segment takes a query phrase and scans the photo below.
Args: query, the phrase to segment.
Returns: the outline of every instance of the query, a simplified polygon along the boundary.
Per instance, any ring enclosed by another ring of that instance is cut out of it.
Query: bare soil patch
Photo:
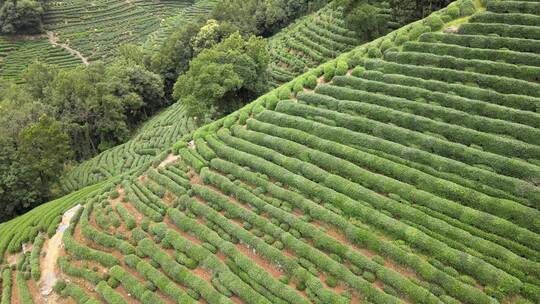
[[[44,248],[45,255],[41,257],[40,266],[42,275],[38,285],[42,296],[46,303],[58,303],[58,296],[52,292],[52,289],[57,280],[56,264],[60,252],[63,248],[62,239],[65,231],[68,227],[71,219],[82,206],[78,204],[63,214],[62,221],[58,227],[56,234],[45,243],[43,248]]]
[[[162,168],[178,160],[179,158],[179,156],[171,153],[167,155],[166,159],[161,162],[158,166],[158,168]]]

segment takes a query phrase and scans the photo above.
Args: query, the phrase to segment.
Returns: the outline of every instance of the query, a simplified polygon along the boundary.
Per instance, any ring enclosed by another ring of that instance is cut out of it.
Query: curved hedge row
[[[138,281],[138,279],[130,273],[125,270],[117,265],[112,267],[109,271],[110,276],[115,279],[119,281],[126,290],[134,297],[140,301],[144,304],[162,304],[166,303],[163,300],[150,290],[147,289],[145,285]]]
[[[127,300],[124,299],[121,294],[118,293],[113,289],[104,281],[100,281],[96,286],[96,292],[99,293],[108,304],[128,304]]]
[[[242,164],[248,164],[260,171],[297,188],[306,193],[318,193],[320,196],[345,212],[400,238],[451,265],[478,278],[482,282],[495,285],[503,292],[511,294],[517,292],[521,286],[521,282],[515,278],[479,259],[454,249],[439,241],[431,238],[421,232],[369,207],[369,204],[363,201],[356,201],[338,192],[345,192],[357,199],[369,193],[357,190],[357,185],[352,187],[351,182],[310,166],[306,165],[300,166],[298,162],[286,157],[275,154],[261,147],[257,147],[245,141],[222,134],[220,135],[228,144],[241,149],[237,150],[209,142],[218,154],[222,153],[225,158],[233,160]],[[318,183],[292,173],[280,166],[283,165],[290,170],[291,166],[295,167],[299,172],[327,185],[328,188]],[[274,161],[278,161],[279,166],[256,156],[254,156],[262,152],[267,157],[271,157]],[[385,201],[379,197],[375,201],[381,202]]]

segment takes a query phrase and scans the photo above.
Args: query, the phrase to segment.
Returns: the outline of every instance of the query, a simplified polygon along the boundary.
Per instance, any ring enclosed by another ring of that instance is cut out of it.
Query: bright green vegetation
[[[177,141],[184,135],[192,131],[195,127],[194,122],[184,114],[183,106],[178,103],[171,106],[154,117],[142,127],[132,139],[125,143],[108,150],[89,160],[84,162],[68,172],[62,179],[62,185],[63,191],[67,193],[98,182],[131,170],[143,168],[149,165],[155,159],[157,155]]]
[[[64,281],[55,290],[79,303],[127,303],[127,292],[140,303],[292,303],[514,303],[527,304],[540,302],[540,133],[539,94],[540,40],[535,39],[540,27],[530,25],[530,19],[540,15],[538,2],[507,1],[479,3],[461,0],[428,17],[361,46],[298,77],[231,114],[184,136],[170,150],[163,149],[148,165],[100,185],[84,189],[55,203],[46,204],[0,227],[0,235],[25,230],[28,237],[13,235],[6,244],[18,251],[22,242],[30,241],[47,228],[36,222],[40,215],[58,213],[78,202],[84,205],[73,218],[64,236],[65,253],[58,261]],[[2,270],[2,304],[10,302],[12,286],[20,286],[18,299],[24,298],[24,278],[35,254],[20,254],[15,267]],[[447,24],[460,25],[456,33],[444,33]],[[51,206],[63,205],[53,212]]]
[[[35,40],[14,40],[0,36],[0,77],[13,80],[17,82],[21,82],[21,72],[31,63],[37,60],[57,65],[63,68],[67,68],[75,66],[82,63],[78,58],[59,46],[53,46],[44,38],[39,38]]]
[[[157,154],[166,149],[185,135],[194,130],[196,125],[192,119],[188,118],[184,107],[178,102],[167,108],[147,122],[128,142],[105,151],[93,158],[69,170],[61,179],[62,190],[67,193],[131,170],[142,168],[150,164]],[[326,6],[318,12],[304,17],[297,23],[291,25],[269,40],[270,56],[271,54],[269,72],[273,84],[278,80],[273,76],[277,66],[284,64],[278,53],[273,53],[279,41],[291,40],[297,31],[302,30],[304,23],[312,24],[315,29],[323,26],[317,21],[322,16],[330,16],[342,13],[334,8],[335,3]],[[290,55],[302,68],[288,71],[286,75],[296,76],[302,73],[306,69],[326,60],[320,57],[321,62],[309,60],[298,54]],[[151,35],[144,47],[151,48],[151,44],[155,46],[163,43],[165,31],[157,36]],[[330,36],[325,30],[313,32],[329,44],[329,39],[341,40],[339,35]],[[335,53],[327,59],[335,57],[358,43],[355,38],[349,38],[351,45],[347,48],[336,49]],[[338,32],[346,32],[351,37],[355,37],[356,33],[345,29],[342,24]],[[206,7],[210,2],[199,1],[189,8],[194,9],[200,5]],[[331,28],[331,23],[327,22],[326,26]]]
[[[273,37],[269,41],[269,47],[272,58],[270,68],[270,81],[272,86],[276,87],[291,80],[298,75],[327,61],[335,58],[339,55],[350,50],[363,42],[360,38],[359,34],[349,28],[345,25],[343,9],[336,2],[332,2],[325,7],[317,12],[302,18]],[[378,13],[381,15],[388,14],[390,10],[381,8]]]
[[[76,49],[90,60],[108,58],[117,47],[124,44],[144,42],[148,36],[159,29],[162,22],[167,23],[167,17],[182,15],[187,19],[207,12],[212,7],[208,0],[195,1],[196,9],[190,7],[195,4],[190,0],[172,1],[122,1],[118,0],[94,1],[90,3],[80,0],[51,2],[46,8],[44,18],[45,29],[56,33],[62,42],[69,44],[71,48]],[[203,2],[207,5],[197,5],[198,2]]]
[[[144,43],[147,48],[157,48],[173,30],[192,20],[208,14],[215,4],[215,0],[150,1],[124,1],[114,0],[94,1],[90,2],[78,0],[72,1],[63,1],[47,2],[44,6],[44,30],[58,38],[57,44],[66,44],[70,48],[81,53],[88,61],[103,60],[110,60],[119,46],[129,43]],[[37,60],[49,64],[54,64],[64,68],[82,64],[82,60],[59,45],[55,46],[49,42],[45,34],[34,36],[28,36],[28,40],[6,36],[0,36],[0,77],[21,82],[21,72],[31,63]]]
[[[6,252],[14,253],[19,252],[22,248],[22,244],[34,240],[40,231],[46,232],[50,236],[54,235],[57,227],[61,220],[62,214],[78,203],[84,202],[86,198],[92,196],[107,184],[103,182],[85,188],[58,199],[42,205],[21,216],[4,223],[0,224],[0,254],[5,257]]]
[[[211,11],[217,0],[199,0],[171,16],[162,19],[159,29],[149,35],[148,36],[143,44],[144,48],[150,50],[154,50],[163,44],[164,41],[177,29],[184,25],[185,23],[200,17]],[[174,3],[172,0],[167,3]]]

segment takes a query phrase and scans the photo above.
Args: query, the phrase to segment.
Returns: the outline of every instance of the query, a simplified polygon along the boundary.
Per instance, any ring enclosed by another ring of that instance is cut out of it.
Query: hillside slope
[[[187,0],[171,1],[167,0],[147,1],[98,0],[92,1],[72,0],[66,1],[47,1],[44,17],[44,27],[47,34],[24,37],[8,37],[0,36],[0,77],[11,79],[17,82],[21,81],[21,72],[36,59],[49,64],[57,64],[64,68],[97,60],[106,60],[111,57],[119,46],[129,43],[144,43],[151,46],[155,46],[162,42],[163,38],[171,29],[197,17],[208,13],[217,0]]]
[[[270,83],[275,87],[290,81],[298,75],[327,61],[335,58],[339,55],[350,50],[364,42],[358,37],[358,33],[352,31],[345,25],[343,9],[338,6],[338,1],[330,3],[316,13],[301,18],[296,22],[269,39],[270,53],[272,60],[270,68]],[[391,20],[389,9],[380,8],[379,14],[389,20],[389,28],[395,28],[395,24]]]
[[[535,21],[540,15],[539,1],[488,1],[484,3],[460,0],[439,12],[355,49],[293,80],[227,117],[199,129],[174,145],[173,153],[148,168],[75,193],[56,204],[50,204],[0,226],[0,253],[8,247],[13,254],[24,248],[28,255],[3,254],[6,264],[17,264],[2,271],[2,303],[27,303],[44,301],[38,291],[46,280],[39,270],[51,268],[40,255],[47,254],[48,240],[42,233],[40,213],[50,212],[53,205],[66,210],[78,203],[83,204],[62,234],[63,244],[53,277],[68,282],[58,288],[66,299],[48,295],[47,302],[61,303],[189,303],[540,303],[540,119],[539,108],[540,28]],[[21,244],[36,237],[33,247]]]
[[[174,104],[145,123],[135,136],[126,143],[103,152],[97,156],[71,169],[62,178],[62,188],[64,192],[68,193],[128,171],[144,167],[151,163],[156,155],[165,150],[182,137],[194,130],[194,123],[185,117],[181,104]],[[356,39],[350,38],[350,45],[334,49],[334,53],[325,55],[331,57],[322,57],[312,58],[295,50],[300,48],[305,44],[309,44],[311,40],[293,43],[300,36],[304,36],[305,26],[321,29],[313,30],[309,36],[314,41],[325,41],[320,47],[332,48],[333,44],[342,45],[338,42],[343,38],[339,33],[347,32],[350,37],[356,35],[346,29],[343,24],[339,26],[330,26],[330,20],[340,20],[335,17],[329,17],[342,15],[341,9],[332,2],[319,11],[304,17],[269,39],[269,46],[271,53],[269,72],[271,77],[271,86],[276,86],[283,81],[287,81],[309,69],[337,56],[352,48],[352,44]],[[160,31],[151,36],[144,45],[149,48],[162,42],[163,36],[167,30],[167,26],[162,26]],[[283,57],[286,52],[289,62],[295,61],[296,68],[287,70],[287,78],[276,78],[276,73],[285,73],[281,67],[291,67],[292,63],[287,63]],[[278,47],[281,43],[288,41],[292,44]],[[323,31],[324,27],[329,27],[333,31]],[[177,22],[186,22],[183,19]],[[325,20],[324,26],[321,20]]]
[[[35,39],[22,40],[5,37],[0,36],[0,78],[9,79],[17,82],[21,82],[21,72],[31,63],[36,60],[57,65],[63,68],[67,68],[82,64],[81,60],[61,47],[50,44],[46,37],[38,37]]]

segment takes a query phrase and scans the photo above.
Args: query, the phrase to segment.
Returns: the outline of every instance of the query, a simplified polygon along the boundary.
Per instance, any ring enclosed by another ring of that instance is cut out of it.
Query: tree
[[[191,40],[196,36],[203,24],[202,21],[195,21],[186,24],[178,30],[172,33],[164,42],[160,49],[151,56],[149,67],[151,71],[160,75],[164,78],[165,84],[165,90],[168,94],[178,76],[189,69],[189,61],[193,58],[195,53]]]
[[[58,66],[45,63],[39,61],[35,61],[26,68],[23,72],[22,77],[24,81],[27,91],[35,97],[35,98],[42,99],[45,97],[45,91],[48,86],[56,76],[59,70]]]
[[[267,78],[266,70],[269,62],[269,57],[266,42],[261,38],[252,37],[245,39],[237,32],[212,48],[202,52],[190,63],[190,68],[186,74],[180,76],[174,86],[174,98],[187,105],[189,114],[201,118],[215,107],[220,114],[230,113],[244,103],[254,98],[266,90]]]
[[[38,189],[34,173],[28,165],[19,161],[16,145],[13,140],[0,134],[0,222],[8,220],[14,216],[22,213],[29,208],[34,206],[41,201],[41,194]]]
[[[328,0],[232,0],[219,2],[214,8],[211,15],[215,19],[222,23],[229,24],[245,35],[259,35],[265,37],[269,37],[292,22],[297,18],[318,9],[328,2]]]
[[[105,77],[108,88],[111,94],[116,97],[122,99],[124,110],[130,130],[134,128],[143,121],[166,105],[163,88],[163,81],[160,76],[147,70],[142,66],[135,63],[133,61],[117,60],[107,68]]]
[[[398,0],[390,0],[390,6],[392,9],[392,14],[401,25],[404,25],[423,18],[429,15],[434,11],[441,9],[447,6],[452,0],[404,0],[406,1]]]
[[[43,9],[40,2],[29,0],[18,0],[16,1],[5,1],[0,10],[0,33],[9,34],[35,34],[43,31],[42,24]]]
[[[67,135],[63,132],[59,123],[43,112],[39,119],[35,119],[35,115],[39,112],[40,103],[30,102],[22,107],[15,107],[16,101],[3,100],[0,104],[0,222],[9,219],[51,199],[52,195],[51,190],[53,185],[63,171],[63,164],[69,160],[69,143]]]
[[[49,185],[56,180],[63,168],[64,163],[70,159],[72,155],[69,136],[64,132],[60,123],[47,115],[42,115],[39,119],[38,123],[30,126],[22,131],[21,136],[21,143],[19,148],[20,160],[28,164],[33,171],[39,176],[40,182],[43,187],[43,191],[47,191]]]

